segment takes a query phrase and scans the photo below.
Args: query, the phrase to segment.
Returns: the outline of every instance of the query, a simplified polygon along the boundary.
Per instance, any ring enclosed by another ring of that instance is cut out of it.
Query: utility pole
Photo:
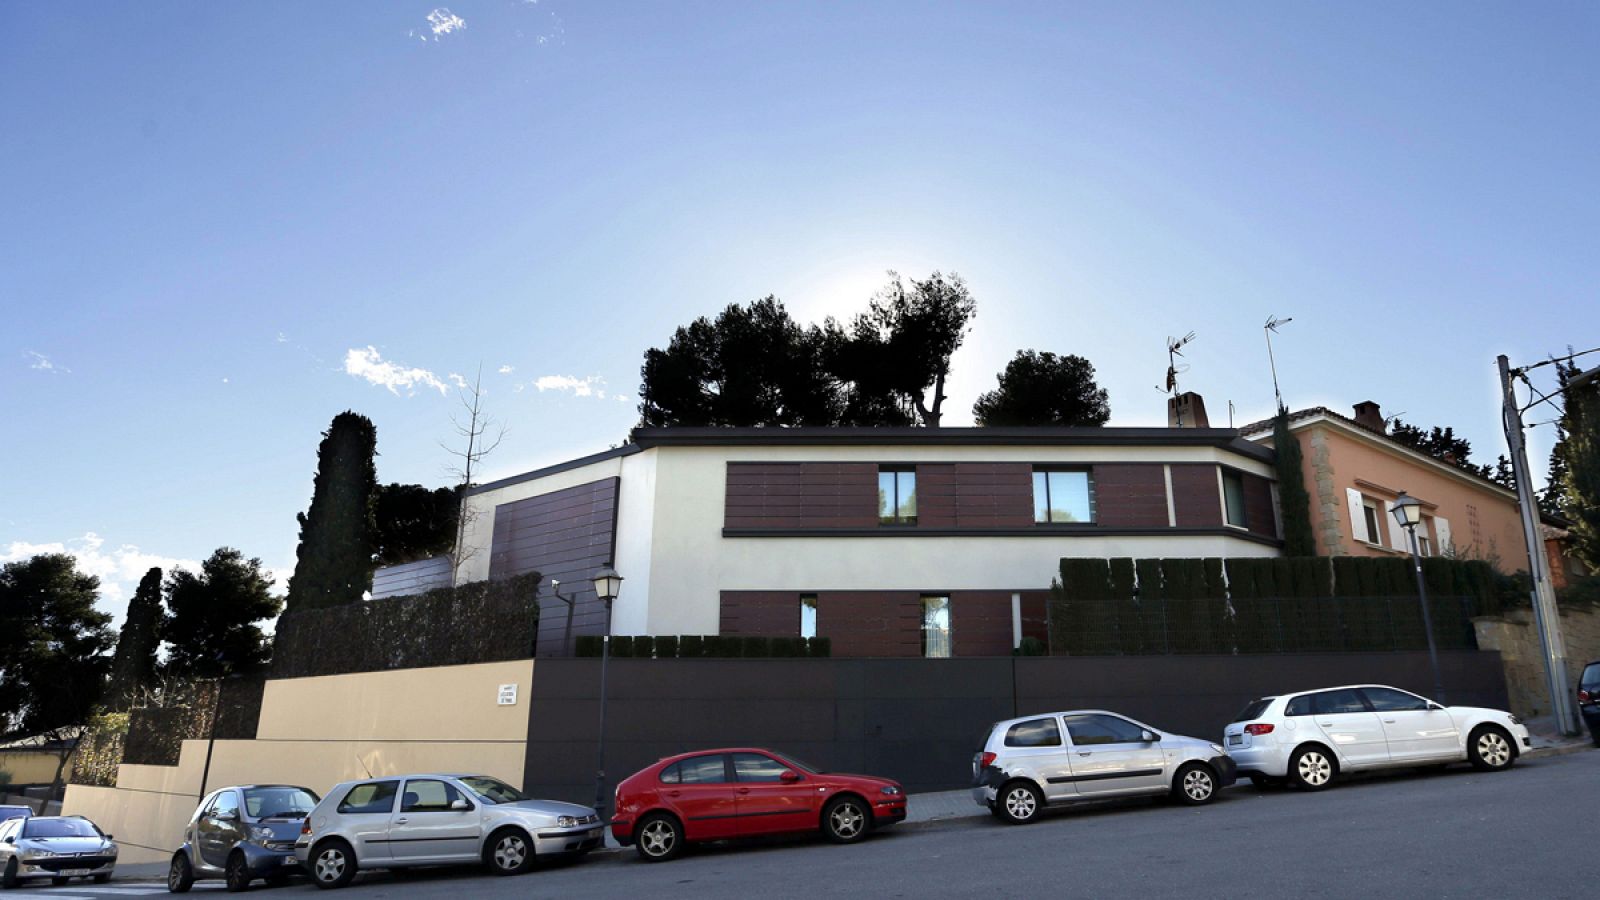
[[[1540,534],[1539,518],[1526,451],[1522,413],[1515,394],[1508,357],[1501,354],[1497,359],[1503,398],[1503,425],[1513,467],[1518,501],[1529,558],[1530,573],[1533,580],[1532,602],[1551,701],[1551,711],[1562,734],[1571,736],[1579,733],[1569,689],[1565,646],[1546,556]]]

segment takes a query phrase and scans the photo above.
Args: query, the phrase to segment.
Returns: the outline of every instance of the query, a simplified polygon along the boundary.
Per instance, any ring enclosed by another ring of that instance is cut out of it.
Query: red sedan
[[[863,839],[872,828],[901,821],[906,817],[906,796],[901,786],[893,780],[868,776],[826,773],[772,751],[750,747],[692,752],[664,759],[621,781],[616,792],[616,815],[611,824],[613,836],[623,845],[636,845],[641,858],[654,862],[673,859],[690,843],[818,830],[835,843],[852,843]]]

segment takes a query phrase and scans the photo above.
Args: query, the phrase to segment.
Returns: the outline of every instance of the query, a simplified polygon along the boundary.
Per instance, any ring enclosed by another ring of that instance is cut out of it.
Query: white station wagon
[[[1447,707],[1391,686],[1354,685],[1262,698],[1250,703],[1224,731],[1223,743],[1243,774],[1259,785],[1285,780],[1304,790],[1323,790],[1342,772],[1383,768],[1468,762],[1483,772],[1508,769],[1522,750],[1532,746],[1529,732],[1517,717],[1505,711],[1472,707]]]

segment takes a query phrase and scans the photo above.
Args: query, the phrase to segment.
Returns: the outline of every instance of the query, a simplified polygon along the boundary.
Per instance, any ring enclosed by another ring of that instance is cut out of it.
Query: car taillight
[[[301,835],[309,835],[313,833],[313,831],[308,818],[303,823],[300,831]]]
[[[1589,691],[1585,690],[1579,690],[1577,696],[1578,701],[1581,703],[1588,703],[1592,701],[1593,697]]]
[[[981,755],[980,760],[980,768],[986,768],[993,764],[997,757],[997,753],[984,751]]]
[[[1271,733],[1274,729],[1275,725],[1264,723],[1253,723],[1245,726],[1244,731],[1248,734],[1257,736]]]

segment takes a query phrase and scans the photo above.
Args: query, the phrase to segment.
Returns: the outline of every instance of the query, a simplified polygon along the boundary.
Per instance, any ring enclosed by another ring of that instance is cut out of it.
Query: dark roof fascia
[[[1269,463],[1275,458],[1272,449],[1242,438],[1235,429],[1198,429],[1095,427],[998,427],[988,428],[858,427],[768,427],[750,428],[680,427],[635,429],[631,439],[641,448],[680,446],[1210,446]]]
[[[629,456],[642,451],[643,447],[631,443],[604,451],[469,488],[466,493],[470,496],[500,489],[605,461]]]

